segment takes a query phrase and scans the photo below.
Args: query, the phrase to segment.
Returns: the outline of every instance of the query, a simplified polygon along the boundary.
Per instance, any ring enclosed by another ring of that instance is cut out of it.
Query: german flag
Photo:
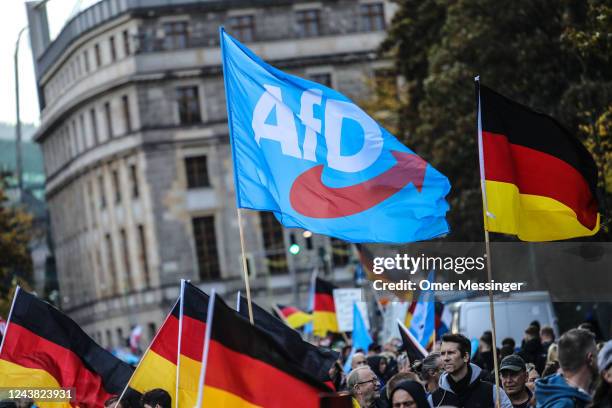
[[[596,197],[597,169],[593,159],[582,143],[552,118],[508,99],[484,86],[480,86],[479,97],[479,146],[481,161],[481,178],[486,181],[483,194],[485,201],[485,226],[488,231],[516,235],[523,241],[549,241],[594,235],[599,230],[600,222]]]
[[[188,407],[194,407],[197,402],[199,380],[201,368],[205,334],[207,313],[210,297],[205,293],[189,282],[185,282],[183,293],[183,310],[181,328],[181,339],[178,396],[179,394],[179,406]]]
[[[271,336],[227,306],[219,297],[215,297],[214,309],[203,393],[203,407],[238,407],[243,408],[254,407],[279,408],[290,407],[319,408],[319,393],[329,391],[326,387],[309,375],[287,357],[286,353]]]
[[[173,397],[176,392],[176,382],[179,326],[180,310],[179,299],[177,301],[156,334],[149,348],[141,359],[140,363],[129,382],[128,386],[130,391],[134,392],[143,393],[152,389],[160,388],[165,390]],[[172,398],[172,407],[176,406],[175,402],[175,398]]]
[[[329,387],[333,389],[329,375],[330,370],[339,357],[339,353],[326,349],[315,346],[303,340],[300,334],[286,325],[280,320],[256,304],[252,303],[254,321],[256,326],[265,332],[274,339],[278,346],[283,350],[285,355],[302,369],[302,371],[312,376],[322,383],[326,383]],[[243,318],[248,319],[248,311],[247,300],[241,296],[239,312]]]
[[[132,368],[95,343],[77,324],[53,306],[18,288],[9,317],[9,321],[0,353],[0,388],[69,388],[74,390],[74,397],[70,404],[86,407],[103,407],[104,402],[110,397],[121,393],[133,372]],[[72,406],[68,403],[36,401],[37,406],[46,407]]]
[[[282,319],[290,328],[296,329],[303,326],[313,320],[313,316],[295,307],[277,304],[274,309],[275,312],[281,320]]]
[[[338,328],[335,307],[333,296],[333,289],[337,288],[336,286],[329,282],[317,277],[315,280],[315,286],[313,318],[313,330],[314,334],[323,337],[329,332],[338,333]]]

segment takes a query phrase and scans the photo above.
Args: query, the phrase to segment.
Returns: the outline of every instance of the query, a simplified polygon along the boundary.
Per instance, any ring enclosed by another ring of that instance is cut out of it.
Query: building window
[[[113,36],[112,35],[109,39],[110,49],[111,58],[111,62],[115,62],[117,54],[116,56],[115,40]]]
[[[100,208],[105,208],[106,206],[105,186],[104,185],[104,178],[102,174],[101,173],[98,177],[99,188],[100,192]]]
[[[216,236],[214,220],[214,216],[207,216],[205,217],[197,217],[192,220],[196,250],[198,260],[199,272],[199,276],[201,280],[219,279],[220,275],[220,269],[217,246]]]
[[[138,198],[139,196],[139,188],[138,179],[137,168],[135,164],[131,164],[129,168],[130,168],[130,175],[132,191],[132,198]]]
[[[108,348],[112,348],[113,347],[113,343],[112,338],[111,331],[112,330],[108,329],[106,331],[107,342],[107,346]]]
[[[86,150],[87,148],[87,141],[84,116],[85,115],[81,114],[79,116],[79,122],[82,140],[83,142],[83,150]]]
[[[90,109],[90,118],[92,129],[92,136],[93,134],[94,143],[96,146],[99,142],[98,133],[97,119],[95,109],[91,108],[93,109]]]
[[[85,73],[89,73],[90,69],[89,61],[88,52],[89,51],[85,50],[82,55],[83,61],[84,61],[84,65]]]
[[[94,182],[95,181],[91,180],[88,184],[88,190],[91,215],[92,226],[94,227],[97,225],[96,220],[96,210],[94,190]]]
[[[115,196],[115,203],[120,203],[121,201],[121,193],[119,175],[118,170],[113,170],[112,173],[112,177]]]
[[[149,340],[150,338],[152,342],[152,340],[155,336],[157,332],[156,324],[154,322],[150,322],[149,321],[148,326]]]
[[[118,294],[117,280],[117,276],[115,263],[114,256],[114,251],[112,243],[112,239],[110,234],[106,234],[105,238],[106,242],[107,252],[108,268],[110,275],[111,294]]]
[[[332,78],[330,73],[315,73],[317,74],[313,74],[309,75],[310,80],[330,88],[332,87]]]
[[[122,107],[124,119],[124,121],[126,129],[126,133],[130,133],[132,130],[131,119],[130,115],[129,102],[128,95],[123,95],[122,98]]]
[[[181,22],[172,22],[164,23],[163,27],[165,35],[163,45],[164,45],[164,49],[168,50],[183,49],[188,47],[189,41],[188,22],[183,21]]]
[[[131,52],[130,41],[129,31],[128,30],[124,30],[122,33],[122,34],[124,49],[125,56],[129,56]]]
[[[361,15],[362,27],[363,31],[379,31],[385,29],[384,8],[383,3],[375,3],[371,4],[361,4]]]
[[[111,113],[110,102],[106,102],[104,105],[104,109],[106,121],[107,131],[108,138],[110,139],[113,137],[113,133],[112,118]]]
[[[232,35],[240,41],[245,42],[250,42],[254,41],[255,35],[254,17],[251,15],[247,15],[243,16],[234,16],[229,19],[229,24]]]
[[[190,86],[188,87],[181,87],[177,88],[177,97],[179,114],[180,124],[187,124],[200,123],[201,121],[200,107],[198,91],[198,86]]]
[[[101,65],[101,57],[99,44],[95,44],[94,49],[95,57],[96,67],[100,67]]]
[[[271,212],[260,212],[260,218],[266,258],[268,269],[271,274],[282,274],[288,272],[288,268],[284,238],[282,226],[280,224]]]
[[[334,267],[340,267],[344,266],[348,264],[350,259],[350,251],[351,253],[350,243],[335,238],[331,238],[332,256],[332,260]]]
[[[76,120],[72,120],[71,122],[71,126],[73,138],[74,148],[74,154],[76,155],[81,152],[80,139],[77,130]]]
[[[118,347],[122,347],[126,346],[126,338],[124,338],[123,332],[122,328],[118,327],[116,330],[117,333]]]
[[[138,225],[139,249],[139,259],[144,275],[144,280],[146,288],[150,288],[150,275],[148,263],[148,258],[146,240],[145,230],[143,225]]]
[[[130,265],[129,251],[128,242],[125,230],[121,228],[120,232],[121,244],[123,252],[123,258],[126,277],[126,283],[128,292],[134,288],[134,284],[132,280],[132,275]]]
[[[207,157],[203,155],[204,156],[189,157],[185,159],[185,163],[187,179],[187,184],[188,188],[192,189],[193,188],[210,187],[210,185],[207,168]]]
[[[297,11],[297,33],[299,37],[311,37],[320,35],[320,12],[317,8],[312,10],[305,10]]]

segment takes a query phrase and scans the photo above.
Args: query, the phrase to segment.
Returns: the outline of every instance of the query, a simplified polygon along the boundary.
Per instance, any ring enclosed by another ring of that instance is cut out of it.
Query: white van
[[[513,338],[518,347],[524,335],[524,331],[532,321],[537,320],[541,326],[551,326],[558,336],[558,330],[557,319],[548,292],[525,292],[506,295],[494,295],[494,304],[496,327],[496,346],[501,347],[502,340],[507,337]],[[472,298],[468,301],[453,302],[444,306],[449,308],[452,315],[452,323],[451,328],[452,332],[463,334],[470,339],[479,339],[484,331],[491,330],[489,297],[482,297]]]

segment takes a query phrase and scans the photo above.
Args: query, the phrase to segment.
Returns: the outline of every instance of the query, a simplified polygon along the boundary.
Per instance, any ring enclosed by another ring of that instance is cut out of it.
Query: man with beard
[[[444,373],[440,377],[438,389],[430,395],[429,400],[432,407],[451,406],[462,408],[491,408],[496,406],[498,390],[495,385],[481,378],[482,370],[474,364],[470,363],[471,342],[464,336],[460,334],[447,334],[442,336],[440,355],[443,362]],[[512,404],[503,390],[499,389],[500,403],[501,408],[512,408]]]
[[[359,366],[350,372],[347,379],[347,387],[353,397],[353,408],[371,408],[376,407],[376,402],[380,396],[380,384],[379,380],[369,366]]]
[[[526,370],[526,366],[524,361],[519,355],[510,355],[503,359],[500,366],[501,381],[504,390],[508,396],[514,408],[525,408],[529,407],[533,394],[526,385],[528,380],[528,374]]]
[[[573,329],[562,335],[558,343],[558,352],[561,374],[555,374],[539,380],[536,383],[535,391],[538,408],[557,408],[584,407],[590,404],[592,399],[588,391],[594,379],[598,373],[596,341],[592,333],[583,329]]]

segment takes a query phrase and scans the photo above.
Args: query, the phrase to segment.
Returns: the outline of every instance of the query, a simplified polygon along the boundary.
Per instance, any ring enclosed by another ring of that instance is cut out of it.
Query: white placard
[[[356,302],[364,320],[366,326],[368,330],[370,328],[368,311],[366,302],[362,301],[362,290],[358,288],[333,289],[333,295],[339,332],[352,332],[353,328],[353,304]]]

